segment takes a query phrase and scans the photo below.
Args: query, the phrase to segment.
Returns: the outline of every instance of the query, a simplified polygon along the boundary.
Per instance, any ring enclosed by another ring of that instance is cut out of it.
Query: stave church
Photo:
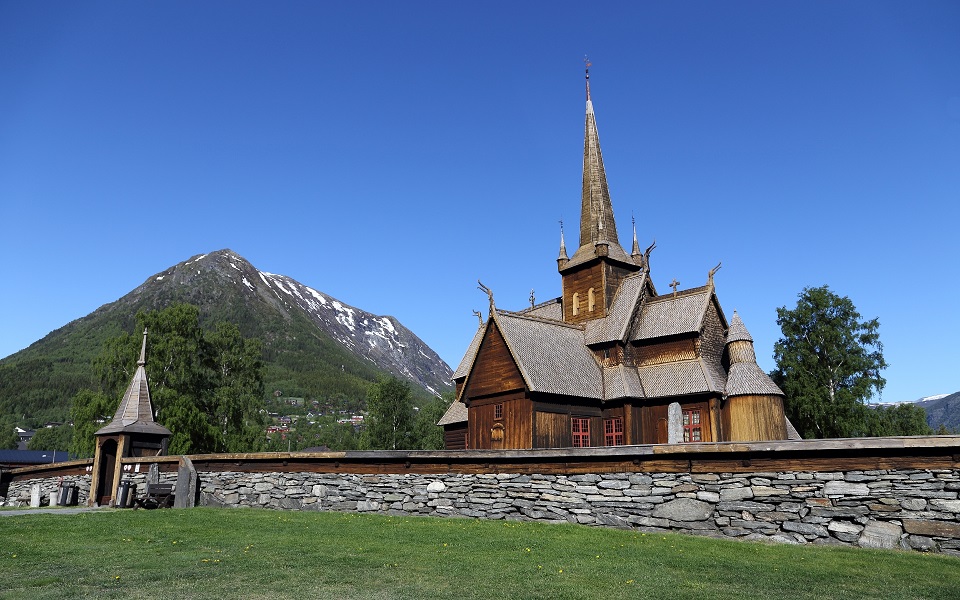
[[[453,377],[457,397],[441,420],[447,449],[521,449],[789,439],[797,436],[784,415],[782,391],[757,365],[751,336],[735,311],[728,322],[713,285],[716,268],[709,272],[705,286],[678,291],[675,280],[671,291],[659,295],[651,277],[650,259],[654,244],[641,253],[634,228],[630,254],[620,244],[605,173],[587,71],[586,80],[586,111],[579,244],[570,256],[561,230],[558,264],[562,296],[515,312],[498,308],[489,289],[489,316],[480,325]]]

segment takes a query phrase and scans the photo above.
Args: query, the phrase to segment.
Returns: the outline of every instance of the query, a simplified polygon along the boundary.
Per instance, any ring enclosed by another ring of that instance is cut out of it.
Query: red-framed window
[[[494,405],[494,420],[501,420],[503,417],[503,406],[502,402]]]
[[[698,442],[702,441],[702,434],[701,409],[684,409],[682,412],[683,442]]]
[[[590,447],[590,422],[589,418],[571,417],[572,443],[573,447]]]
[[[608,446],[624,445],[623,420],[620,416],[614,418],[608,418],[604,420],[605,445]]]

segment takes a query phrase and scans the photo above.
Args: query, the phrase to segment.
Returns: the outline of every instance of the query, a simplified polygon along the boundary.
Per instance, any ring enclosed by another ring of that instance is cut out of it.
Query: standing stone
[[[41,488],[40,484],[32,484],[31,489],[30,506],[34,508],[40,507],[41,503]]]
[[[668,405],[668,443],[673,444],[683,443],[682,411],[679,403],[674,402]]]

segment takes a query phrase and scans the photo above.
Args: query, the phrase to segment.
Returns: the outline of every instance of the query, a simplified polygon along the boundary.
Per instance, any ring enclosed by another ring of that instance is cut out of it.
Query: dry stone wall
[[[62,487],[69,486],[77,486],[76,503],[80,505],[86,505],[90,486],[90,475],[72,475],[60,477],[40,477],[15,481],[9,487],[6,497],[0,496],[0,506],[25,507],[30,505],[34,487],[38,485],[41,506],[48,506],[52,493],[59,497]]]
[[[875,548],[898,548],[960,555],[960,469],[892,469],[838,472],[666,473],[541,474],[348,474],[301,472],[200,472],[200,505],[224,507],[254,507],[290,510],[316,510],[497,519],[512,519],[670,531],[710,536],[798,544],[837,544]],[[77,485],[79,504],[86,504],[90,483],[89,475],[16,479],[11,482],[0,505],[27,506],[36,485],[44,504],[64,485]],[[140,493],[147,477],[147,469],[125,473],[123,480],[137,484]],[[155,474],[161,483],[176,483],[176,471]]]
[[[874,548],[897,548],[960,554],[960,470],[881,470],[877,471],[709,474],[671,473],[639,474],[527,475],[523,474],[361,475],[350,474],[225,472],[201,475],[201,505],[225,507],[257,507],[293,510],[319,510],[497,519],[513,519],[619,527],[796,544],[838,544]]]

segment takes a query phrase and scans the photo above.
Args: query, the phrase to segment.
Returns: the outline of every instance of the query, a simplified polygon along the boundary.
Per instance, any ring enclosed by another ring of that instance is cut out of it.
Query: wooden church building
[[[756,363],[752,338],[736,312],[728,322],[715,292],[712,269],[704,286],[658,294],[651,277],[650,260],[653,245],[641,254],[634,229],[632,251],[628,254],[620,244],[604,169],[590,90],[588,72],[579,246],[569,257],[561,229],[558,265],[562,289],[561,297],[516,312],[498,309],[489,290],[490,310],[454,374],[457,398],[438,424],[444,426],[447,449],[519,449],[692,442],[786,440],[790,428],[783,411],[783,393]]]

